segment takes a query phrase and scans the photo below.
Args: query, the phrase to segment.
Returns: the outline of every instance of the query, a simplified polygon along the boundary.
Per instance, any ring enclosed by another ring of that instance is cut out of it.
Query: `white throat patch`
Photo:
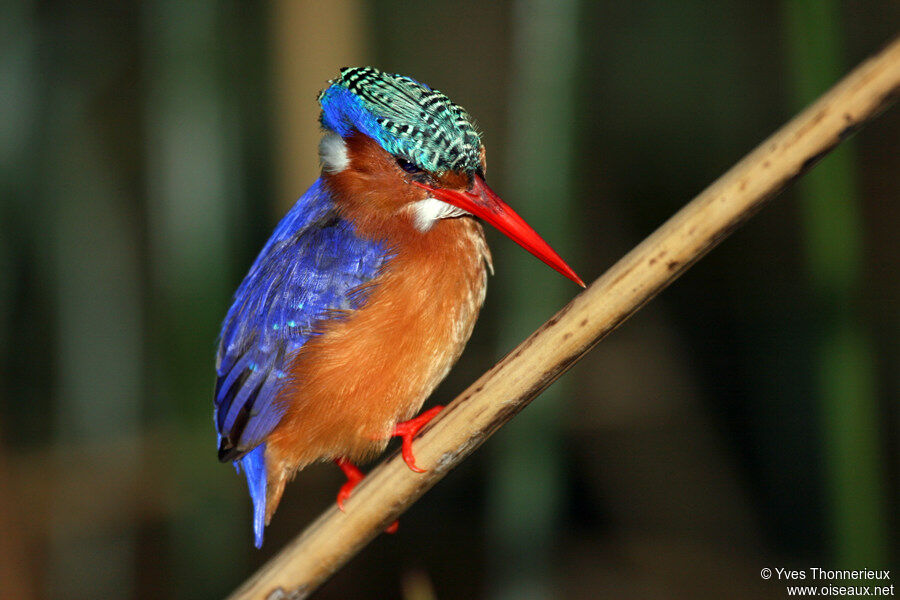
[[[464,215],[471,214],[466,211],[437,199],[433,197],[428,197],[423,200],[412,203],[409,207],[412,213],[414,224],[417,229],[423,232],[428,231],[439,219],[458,217]]]
[[[332,132],[327,132],[322,138],[319,144],[319,157],[323,171],[331,173],[337,173],[346,169],[349,164],[349,159],[345,142],[342,137],[337,134]]]

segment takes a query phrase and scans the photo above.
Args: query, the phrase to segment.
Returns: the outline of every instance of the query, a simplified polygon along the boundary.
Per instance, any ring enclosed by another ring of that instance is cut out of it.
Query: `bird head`
[[[357,224],[375,231],[403,227],[425,235],[439,220],[469,215],[482,218],[554,269],[583,287],[583,282],[553,249],[485,183],[485,151],[480,135],[468,113],[442,93],[405,76],[390,74],[371,67],[345,68],[318,97],[322,110],[320,121],[325,131],[319,148],[324,177],[340,197],[343,211]]]

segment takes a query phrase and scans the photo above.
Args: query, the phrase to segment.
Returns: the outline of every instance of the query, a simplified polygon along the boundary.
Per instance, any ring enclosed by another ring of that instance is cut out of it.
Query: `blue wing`
[[[235,294],[234,301],[223,323],[217,357],[217,382],[215,394],[215,421],[219,437],[219,457],[221,461],[237,460],[261,444],[283,415],[284,409],[276,400],[287,377],[292,357],[314,334],[315,325],[332,311],[357,309],[366,301],[360,286],[375,278],[387,256],[385,244],[357,238],[350,223],[340,218],[323,183],[319,179],[300,199],[278,225]]]

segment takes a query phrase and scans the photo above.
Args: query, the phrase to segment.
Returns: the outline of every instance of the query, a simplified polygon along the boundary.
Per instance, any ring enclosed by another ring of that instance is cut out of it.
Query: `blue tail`
[[[244,469],[253,506],[253,528],[256,548],[261,548],[264,534],[266,511],[267,477],[265,462],[265,454],[266,444],[264,443],[258,446],[235,462],[235,466]]]

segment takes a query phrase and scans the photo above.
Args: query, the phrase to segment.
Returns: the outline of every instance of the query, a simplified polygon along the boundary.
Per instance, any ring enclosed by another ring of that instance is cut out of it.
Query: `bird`
[[[287,484],[299,470],[317,461],[334,461],[348,476],[337,497],[340,509],[363,475],[356,464],[383,452],[392,436],[402,437],[402,456],[412,470],[419,471],[411,446],[414,435],[441,410],[440,405],[413,418],[459,357],[470,336],[485,297],[488,272],[494,268],[479,219],[485,221],[578,285],[585,284],[554,250],[485,183],[486,156],[480,133],[469,114],[439,91],[412,78],[369,67],[347,67],[318,94],[322,135],[318,150],[322,174],[282,218],[240,284],[222,324],[216,356],[214,415],[220,462],[231,463],[245,475],[251,500],[254,544],[258,549]]]

